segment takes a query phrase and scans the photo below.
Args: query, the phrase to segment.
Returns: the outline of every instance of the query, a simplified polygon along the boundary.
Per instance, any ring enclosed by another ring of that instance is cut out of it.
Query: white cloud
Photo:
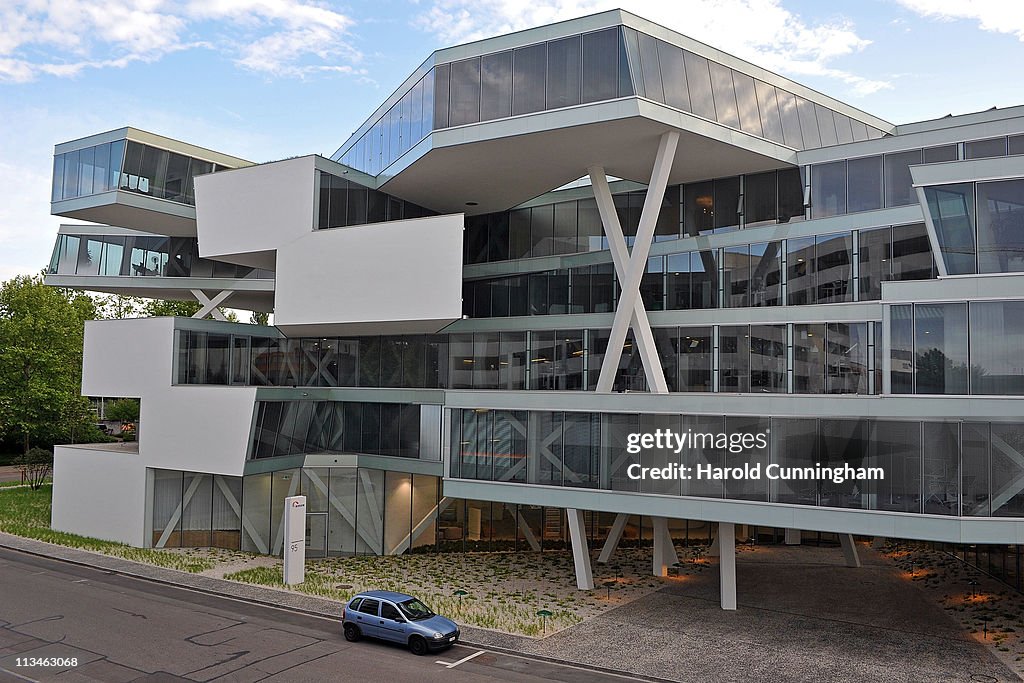
[[[44,74],[60,77],[76,75],[85,69],[124,67],[135,62],[152,62],[171,52],[197,48],[220,49],[237,57],[233,60],[244,68],[273,75],[299,75],[319,71],[355,72],[352,66],[360,60],[361,55],[351,44],[348,32],[354,23],[350,17],[309,0],[192,0],[186,3],[169,0],[115,0],[101,3],[90,0],[16,0],[0,3],[0,82],[28,82]],[[194,41],[196,32],[211,30],[219,35],[216,41]]]
[[[899,4],[922,16],[946,21],[961,20],[976,20],[979,28],[986,31],[1013,35],[1024,43],[1024,3],[1012,0],[896,0]]]
[[[841,81],[857,96],[893,87],[889,82],[861,76],[827,65],[837,59],[863,50],[871,42],[858,36],[851,22],[841,19],[811,25],[782,6],[779,0],[578,0],[436,0],[414,20],[416,25],[437,35],[446,44],[458,43],[620,7],[691,37],[772,70],[789,74],[820,76]]]

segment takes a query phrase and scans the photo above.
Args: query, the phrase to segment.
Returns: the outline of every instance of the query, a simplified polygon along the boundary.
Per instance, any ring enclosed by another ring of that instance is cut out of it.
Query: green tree
[[[15,467],[21,472],[31,489],[38,490],[52,470],[53,462],[53,453],[45,448],[33,447],[15,459]]]
[[[164,316],[191,317],[201,309],[201,304],[197,301],[179,301],[152,299],[146,299],[141,307],[141,316],[146,317],[160,317]],[[237,316],[234,312],[219,308],[229,322],[237,322]]]
[[[108,405],[105,412],[107,419],[118,421],[122,423],[137,422],[139,418],[140,410],[139,400],[135,399],[127,398],[115,401]]]
[[[97,307],[97,317],[104,319],[122,319],[140,317],[144,301],[139,297],[119,294],[93,296]]]
[[[96,317],[95,303],[86,294],[45,286],[41,276],[19,276],[0,284],[0,420],[0,436],[18,439],[27,454],[33,442],[52,443],[63,438],[76,428],[82,430],[89,421],[88,401],[80,395],[84,321]]]
[[[269,313],[259,311],[255,311],[251,313],[249,321],[250,324],[266,326],[269,325]]]

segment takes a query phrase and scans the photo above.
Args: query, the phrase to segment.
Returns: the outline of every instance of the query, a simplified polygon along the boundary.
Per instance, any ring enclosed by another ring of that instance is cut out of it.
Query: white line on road
[[[485,650],[480,650],[459,660],[451,663],[439,660],[437,659],[435,663],[444,665],[448,668],[454,668],[476,657],[485,653]]]
[[[30,683],[40,683],[34,679],[23,676],[13,671],[11,671],[3,667],[0,667],[0,671],[11,675],[23,681]]]

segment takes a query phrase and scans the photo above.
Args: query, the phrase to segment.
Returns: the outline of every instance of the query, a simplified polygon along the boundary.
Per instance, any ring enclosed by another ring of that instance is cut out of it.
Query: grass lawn
[[[55,544],[88,550],[126,559],[194,573],[203,572],[213,567],[213,563],[206,559],[148,549],[134,548],[123,544],[52,530],[50,524],[52,486],[46,485],[40,489],[20,488],[0,491],[0,531],[15,535],[39,540]]]

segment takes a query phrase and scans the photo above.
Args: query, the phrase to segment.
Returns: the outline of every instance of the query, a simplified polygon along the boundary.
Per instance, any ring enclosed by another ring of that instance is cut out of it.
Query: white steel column
[[[719,562],[720,580],[721,608],[725,610],[736,610],[737,606],[736,587],[735,546],[735,534],[734,523],[718,523],[718,539],[720,539],[720,558]]]
[[[800,545],[802,538],[802,531],[799,529],[786,528],[784,542],[785,545]]]
[[[222,321],[227,321],[226,317],[222,314],[218,308],[221,305],[234,293],[233,290],[225,290],[220,292],[212,298],[208,297],[202,290],[196,289],[190,289],[193,295],[202,306],[192,317],[197,319],[201,319],[209,316],[214,319]]]
[[[611,392],[627,332],[632,327],[651,393],[669,393],[645,308],[640,293],[641,284],[679,138],[678,131],[668,131],[661,137],[632,252],[628,250],[618,219],[603,167],[595,166],[588,169],[605,232],[608,238],[617,278],[620,284],[620,295],[596,389],[599,392]]]
[[[653,531],[653,575],[666,577],[668,566],[678,563],[678,557],[668,528],[667,519],[663,517],[652,517]]]
[[[609,531],[605,542],[601,552],[597,560],[599,564],[607,564],[619,543],[629,516],[624,513],[618,513]]]
[[[859,556],[852,534],[840,534],[840,540],[846,564],[848,567],[857,568],[861,567]]]
[[[594,586],[583,511],[578,509],[566,509],[567,518],[573,555],[577,585],[580,590],[592,590]]]

